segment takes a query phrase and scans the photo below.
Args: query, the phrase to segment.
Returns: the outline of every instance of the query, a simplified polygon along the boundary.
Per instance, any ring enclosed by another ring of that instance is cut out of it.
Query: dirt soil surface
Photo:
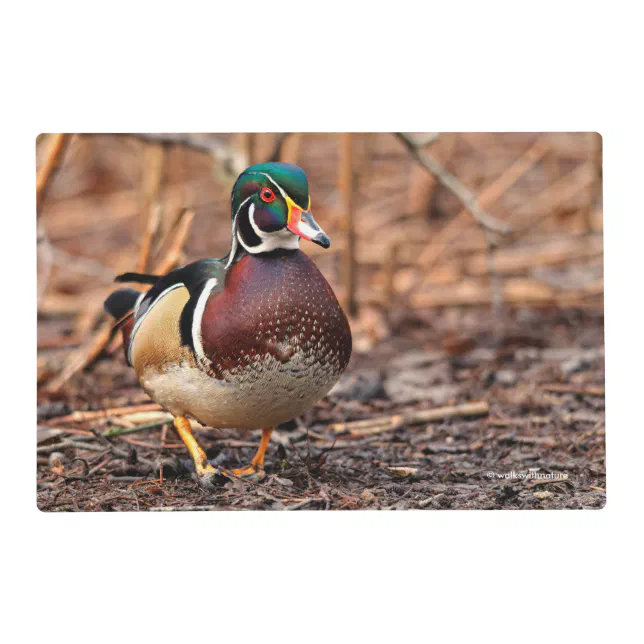
[[[133,371],[126,366],[121,353],[103,357],[90,370],[75,377],[57,400],[40,395],[38,409],[38,507],[44,511],[101,511],[419,509],[586,509],[603,507],[606,502],[603,317],[598,313],[526,310],[506,313],[501,326],[490,313],[473,310],[442,310],[422,318],[393,322],[391,335],[363,353],[355,352],[349,369],[336,388],[307,415],[276,430],[266,457],[266,478],[258,483],[224,480],[216,493],[205,493],[194,483],[189,455],[169,424],[151,423],[153,427],[106,439],[101,436],[107,429],[130,430],[137,427],[109,416],[78,421],[68,417],[71,412],[146,405],[151,402],[137,385]],[[195,432],[213,465],[232,469],[249,463],[259,442],[259,433],[205,430]],[[445,417],[427,422],[420,411],[446,407]],[[367,419],[371,421],[347,427],[343,424]]]

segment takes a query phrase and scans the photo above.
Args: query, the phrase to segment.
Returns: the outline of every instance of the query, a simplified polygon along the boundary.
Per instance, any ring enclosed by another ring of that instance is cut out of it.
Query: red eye
[[[260,195],[263,201],[268,203],[272,202],[275,198],[275,195],[271,189],[267,187],[263,187],[261,191]]]

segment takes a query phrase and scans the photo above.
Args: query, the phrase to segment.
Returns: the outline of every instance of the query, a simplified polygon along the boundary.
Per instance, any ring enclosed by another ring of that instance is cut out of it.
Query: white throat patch
[[[291,232],[287,227],[274,232],[266,232],[261,230],[256,224],[254,220],[254,216],[255,205],[251,203],[248,213],[249,221],[256,235],[262,240],[261,243],[255,246],[249,246],[245,244],[242,235],[237,230],[237,239],[247,252],[254,254],[269,252],[277,249],[298,250],[300,238]]]

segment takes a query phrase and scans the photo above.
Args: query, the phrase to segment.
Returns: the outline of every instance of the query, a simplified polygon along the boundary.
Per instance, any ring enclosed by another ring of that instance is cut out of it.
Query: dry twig
[[[162,410],[161,406],[156,403],[148,403],[139,405],[119,407],[93,411],[77,411],[66,416],[56,417],[55,420],[57,424],[68,422],[83,422],[92,421],[113,416],[120,416],[139,412],[158,411]]]
[[[554,384],[548,384],[542,385],[542,389],[547,392],[554,393],[570,393],[582,395],[600,396],[605,396],[605,388],[601,386],[580,386],[552,383]]]
[[[166,156],[164,145],[149,145],[146,149],[144,169],[143,203],[142,214],[146,219],[146,223],[139,254],[136,271],[144,273],[148,265],[152,243],[161,226],[162,212],[159,200],[159,195],[161,188]]]
[[[416,410],[396,415],[375,417],[368,419],[343,423],[338,423],[331,425],[331,430],[336,433],[348,432],[354,435],[361,436],[389,431],[406,424],[411,425],[437,421],[457,417],[475,417],[489,414],[489,407],[486,401],[479,402],[467,403],[461,405],[444,407],[426,410]]]
[[[183,209],[180,213],[173,228],[174,237],[170,243],[169,247],[161,259],[154,268],[154,273],[162,275],[175,268],[179,260],[184,245],[190,231],[195,214],[194,210],[190,209]]]
[[[501,234],[508,234],[510,230],[509,226],[493,217],[483,210],[470,190],[435,159],[425,152],[421,148],[407,133],[396,133],[397,137],[401,140],[416,160],[429,172],[438,178],[440,182],[458,198],[465,206],[471,215],[484,229]]]
[[[72,134],[52,134],[52,141],[49,148],[47,157],[40,170],[37,175],[36,190],[37,213],[40,214],[42,204],[47,191],[56,172],[60,166],[67,148],[70,142]]]

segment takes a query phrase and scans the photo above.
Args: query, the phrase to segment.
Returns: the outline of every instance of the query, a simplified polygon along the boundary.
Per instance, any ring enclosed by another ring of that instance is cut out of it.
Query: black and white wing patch
[[[205,259],[182,267],[156,279],[151,289],[139,296],[134,309],[134,324],[127,352],[128,363],[132,365],[131,354],[134,339],[138,330],[150,311],[165,295],[178,288],[186,288],[191,295],[181,314],[180,321],[181,343],[191,349],[199,363],[205,366],[208,362],[203,350],[201,335],[201,322],[206,303],[210,294],[223,289],[226,271],[224,261],[217,259]],[[143,281],[141,278],[151,279],[155,276],[127,273],[116,279],[120,281]]]
[[[186,267],[190,271],[185,277],[185,283],[190,293],[190,299],[186,304],[182,313],[180,322],[181,338],[182,344],[189,347],[200,365],[206,369],[209,365],[209,361],[206,356],[203,348],[201,326],[203,316],[208,299],[212,294],[223,290],[227,269],[223,260],[203,260]]]

